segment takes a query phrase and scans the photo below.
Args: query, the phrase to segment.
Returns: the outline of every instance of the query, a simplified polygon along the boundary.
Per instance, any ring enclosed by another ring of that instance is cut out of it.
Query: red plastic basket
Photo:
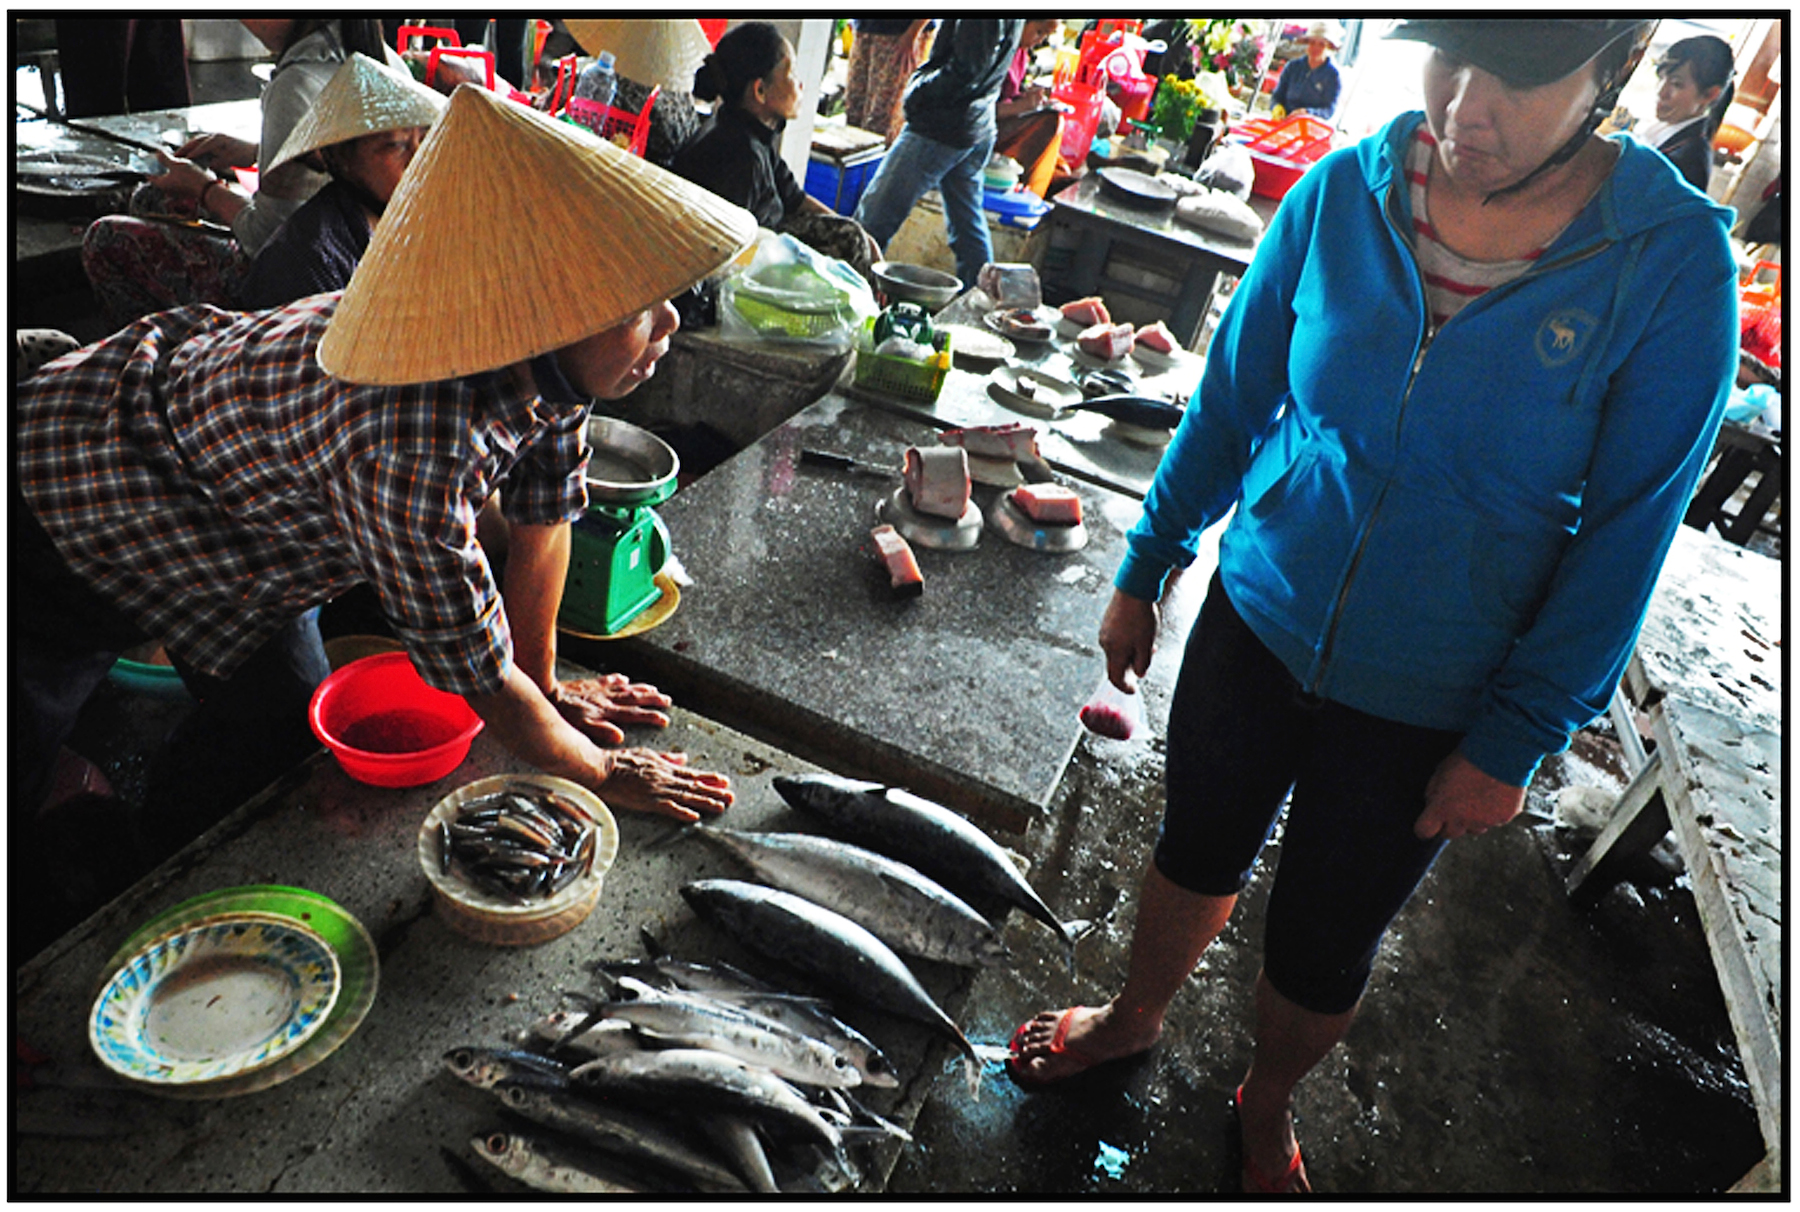
[[[1232,138],[1245,144],[1252,157],[1254,168],[1253,193],[1279,200],[1308,169],[1332,150],[1333,131],[1329,125],[1312,115],[1301,113],[1278,120],[1255,119],[1244,122],[1234,129]]]
[[[566,115],[569,120],[583,126],[635,155],[643,156],[647,145],[651,113],[661,90],[654,87],[640,112],[634,113],[608,105],[601,105],[589,99],[574,97],[569,100]]]

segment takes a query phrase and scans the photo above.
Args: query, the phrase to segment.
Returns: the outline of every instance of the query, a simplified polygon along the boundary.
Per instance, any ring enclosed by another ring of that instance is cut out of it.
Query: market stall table
[[[923,596],[898,601],[872,548],[877,502],[900,486],[898,471],[907,446],[937,444],[930,427],[832,393],[660,506],[676,556],[692,578],[671,618],[644,634],[570,652],[654,682],[683,702],[839,772],[904,786],[1000,829],[1023,830],[1047,802],[1081,733],[1077,712],[1104,673],[1095,637],[1127,529],[1140,511],[1135,499],[1080,485],[1089,542],[1079,551],[1053,555],[1013,545],[989,529],[970,552],[914,548],[925,579]],[[801,464],[804,448],[818,448],[896,470],[891,478]],[[976,500],[986,512],[998,490],[977,488]]]
[[[260,102],[254,99],[80,119],[77,125],[93,127],[146,144],[175,148],[200,133],[223,133],[255,143],[261,134]],[[25,111],[15,109],[14,140],[15,161],[61,154],[105,162],[119,169],[147,173],[161,170],[157,160],[148,152],[57,122],[26,116]],[[34,214],[22,213],[14,198],[15,266],[22,271],[42,272],[48,267],[79,267],[78,254],[88,221],[57,217],[41,210]]]
[[[1183,346],[1192,346],[1201,328],[1218,274],[1241,276],[1255,253],[1257,242],[1236,240],[1176,220],[1172,209],[1157,209],[1112,198],[1103,192],[1098,174],[1091,174],[1053,196],[1044,259],[1040,267],[1048,302],[1059,303],[1097,293],[1125,318],[1136,320],[1128,308],[1147,309],[1164,320]],[[1279,203],[1253,194],[1249,205],[1267,225]]]
[[[433,784],[401,790],[352,782],[325,753],[305,762],[16,972],[14,982],[15,1071],[11,1191],[25,1195],[223,1195],[515,1193],[524,1191],[471,1153],[471,1136],[509,1124],[492,1095],[466,1086],[445,1070],[443,1054],[456,1046],[510,1047],[517,1032],[555,1008],[562,991],[593,990],[592,961],[643,957],[643,930],[681,959],[728,962],[791,988],[798,984],[696,920],[677,890],[692,879],[746,874],[695,838],[671,838],[671,821],[616,811],[623,842],[593,913],[567,934],[532,947],[485,946],[455,932],[437,915],[416,848],[418,829],[435,802],[457,787],[495,773],[529,771],[484,733],[457,771]],[[190,898],[231,886],[300,886],[328,896],[367,928],[377,954],[374,998],[358,1027],[319,1062],[266,1089],[220,1100],[170,1099],[133,1089],[101,1067],[87,1043],[87,1020],[115,949],[146,920]],[[730,774],[738,798],[725,820],[735,828],[807,829],[770,788],[773,776],[810,769],[786,754],[678,709],[669,730],[632,729],[631,742],[684,750],[695,765]],[[859,1100],[890,1119],[910,1124],[941,1051],[922,1027],[834,998],[834,1009],[884,1049],[901,1076],[899,1089],[858,1089]],[[920,963],[914,971],[954,1017],[969,978],[959,970]],[[879,1190],[898,1150],[892,1141],[854,1155],[866,1168],[865,1190]]]
[[[1008,405],[990,391],[994,363],[975,363],[957,358],[936,400],[928,403],[856,386],[852,367],[839,390],[884,409],[941,428],[1020,422],[1039,426],[1039,453],[1057,471],[1121,494],[1141,498],[1151,485],[1166,443],[1146,441],[1143,434],[1129,434],[1100,414],[1079,411],[1050,421]],[[1166,356],[1134,353],[1108,364],[1077,350],[1074,324],[1059,321],[1047,342],[1012,341],[1016,351],[1007,366],[1033,369],[1072,383],[1080,373],[1108,366],[1121,368],[1133,377],[1135,393],[1184,406],[1198,385],[1205,359],[1181,348]],[[935,315],[934,324],[984,328],[984,317],[994,309],[994,301],[978,288],[971,288]]]

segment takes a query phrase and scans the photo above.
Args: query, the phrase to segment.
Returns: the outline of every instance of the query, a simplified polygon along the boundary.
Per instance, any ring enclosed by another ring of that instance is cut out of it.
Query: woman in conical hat
[[[309,295],[346,287],[374,228],[412,158],[446,103],[444,96],[415,82],[409,75],[355,53],[335,74],[271,163],[272,170],[292,161],[308,160],[332,179],[289,219],[253,261],[237,300],[246,311],[270,308]]]
[[[16,548],[38,593],[13,619],[34,667],[13,672],[14,712],[13,791],[35,804],[51,759],[114,653],[152,636],[161,639],[203,707],[153,775],[146,820],[202,828],[314,749],[304,708],[326,667],[312,608],[365,582],[427,683],[465,697],[501,743],[526,762],[599,791],[611,806],[691,819],[724,810],[732,796],[724,776],[687,769],[681,756],[617,746],[623,724],[666,725],[667,697],[619,676],[568,682],[555,675],[555,624],[567,568],[570,522],[584,513],[590,399],[622,397],[652,373],[678,320],[666,300],[733,259],[755,235],[749,214],[578,129],[473,87],[458,88],[396,190],[348,289],[249,315],[196,307],[149,315],[108,340],[66,356],[16,388]],[[503,582],[477,538],[475,517],[497,489],[512,529]]]

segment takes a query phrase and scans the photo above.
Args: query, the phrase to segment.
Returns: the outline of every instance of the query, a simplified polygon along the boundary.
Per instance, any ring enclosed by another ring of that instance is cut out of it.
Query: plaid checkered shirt
[[[24,496],[72,569],[176,653],[210,675],[227,676],[282,624],[366,580],[427,683],[459,695],[497,691],[513,653],[495,576],[476,538],[476,515],[499,484],[506,517],[525,524],[552,524],[578,518],[585,507],[587,406],[543,357],[533,363],[535,392],[502,371],[425,384],[386,388],[349,384],[325,374],[314,354],[339,297],[328,293],[254,315],[195,306],[148,316],[105,341],[67,355],[18,388],[16,465]]]

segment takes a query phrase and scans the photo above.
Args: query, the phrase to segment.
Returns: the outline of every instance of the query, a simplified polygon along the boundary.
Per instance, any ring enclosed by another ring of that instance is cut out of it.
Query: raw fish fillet
[[[1135,334],[1135,341],[1137,345],[1165,355],[1172,353],[1176,347],[1175,338],[1162,321],[1158,320],[1147,326],[1139,328]]]
[[[913,552],[905,539],[890,524],[873,528],[871,536],[890,576],[890,584],[895,597],[920,596],[923,589],[923,579]]]
[[[1037,428],[1014,421],[1001,425],[975,426],[945,431],[939,437],[943,445],[961,446],[974,456],[1015,461],[1035,454]]]
[[[1110,314],[1103,300],[1098,296],[1090,296],[1062,304],[1059,310],[1064,317],[1087,328],[1097,324],[1109,324],[1111,320]]]
[[[1071,489],[1055,483],[1026,484],[1012,491],[1012,499],[1025,514],[1035,522],[1056,525],[1073,525],[1082,522],[1081,502],[1079,496]]]
[[[1133,326],[1128,323],[1114,325],[1107,323],[1098,323],[1082,331],[1076,339],[1079,348],[1097,358],[1108,360],[1116,360],[1131,350],[1134,339]]]

